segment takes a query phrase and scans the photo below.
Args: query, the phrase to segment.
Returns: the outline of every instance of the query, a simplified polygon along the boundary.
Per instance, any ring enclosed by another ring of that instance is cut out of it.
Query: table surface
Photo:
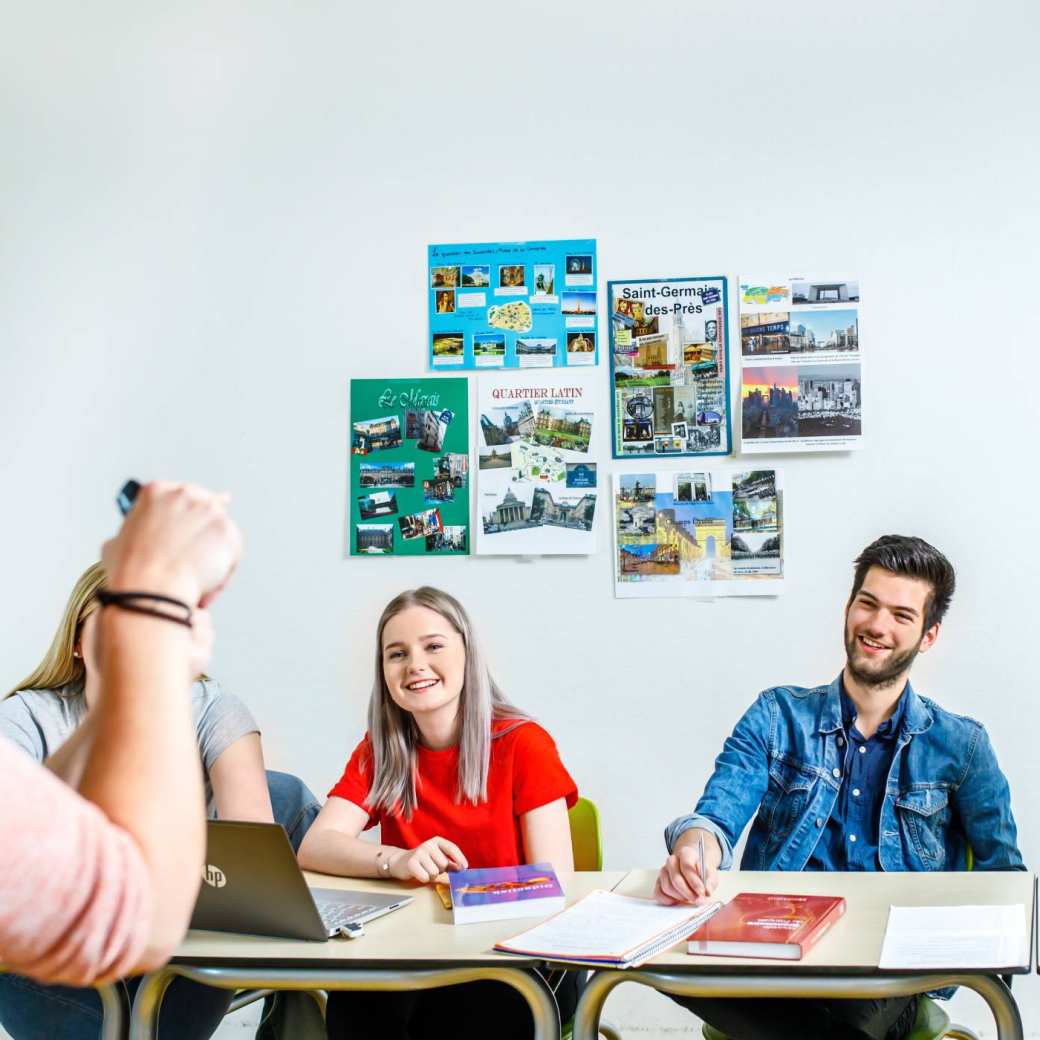
[[[446,910],[432,887],[370,879],[345,878],[305,872],[305,877],[312,887],[413,895],[413,903],[366,924],[364,936],[358,939],[333,938],[324,943],[191,929],[173,957],[171,963],[201,966],[226,966],[261,965],[285,967],[431,967],[488,965],[525,965],[539,962],[534,958],[523,958],[493,952],[495,942],[518,934],[538,924],[538,918],[530,917],[454,926],[450,910]],[[560,873],[559,877],[568,905],[595,889],[612,889],[626,877],[626,871]]]
[[[685,939],[643,966],[645,970],[710,972],[714,974],[736,973],[875,974],[923,974],[922,970],[880,972],[878,967],[890,906],[920,906],[1021,904],[1028,940],[1025,964],[1004,966],[1001,973],[1027,973],[1032,968],[1034,875],[1024,871],[904,873],[866,872],[767,872],[723,871],[716,896],[725,902],[741,892],[768,892],[782,894],[844,895],[847,912],[801,961],[697,955],[687,954]],[[632,870],[614,890],[621,894],[650,897],[658,870]],[[994,969],[974,969],[979,974],[994,974]]]
[[[842,920],[800,961],[689,955],[684,940],[643,966],[650,970],[748,973],[795,972],[810,974],[876,974],[890,905],[1020,904],[1029,938],[1027,963],[1000,969],[1016,973],[1030,972],[1033,946],[1034,876],[1027,872],[865,873],[722,871],[717,896],[724,902],[743,891],[846,896],[847,908]],[[432,887],[376,880],[341,878],[306,872],[307,882],[316,887],[410,894],[414,903],[367,924],[365,937],[314,942],[199,930],[190,930],[171,962],[198,966],[361,967],[432,967],[502,964],[527,965],[539,960],[493,952],[494,943],[535,926],[538,918],[522,918],[456,926]],[[628,895],[650,897],[657,874],[656,868],[627,871],[577,872],[560,876],[568,905],[597,888]]]

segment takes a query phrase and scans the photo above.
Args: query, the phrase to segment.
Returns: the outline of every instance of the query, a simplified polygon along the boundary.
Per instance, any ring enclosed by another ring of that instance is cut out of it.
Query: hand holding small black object
[[[152,593],[131,591],[115,592],[102,588],[97,593],[98,600],[104,606],[115,606],[124,610],[156,617],[192,628],[192,608],[178,599]],[[142,485],[132,478],[126,481],[116,497],[116,503],[121,513],[125,517],[133,506]],[[160,604],[160,608],[145,605],[149,602]],[[163,606],[175,609],[163,609]]]
[[[122,515],[126,516],[132,507],[141,488],[141,484],[137,481],[133,479],[128,479],[119,492],[116,498],[117,505]]]

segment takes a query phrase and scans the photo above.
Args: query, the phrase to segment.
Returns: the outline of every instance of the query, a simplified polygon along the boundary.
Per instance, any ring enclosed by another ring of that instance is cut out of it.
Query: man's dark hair
[[[873,542],[861,552],[855,561],[854,583],[850,598],[850,603],[860,590],[870,567],[876,566],[895,574],[920,580],[930,584],[931,590],[926,604],[922,633],[942,621],[955,591],[955,574],[953,566],[941,552],[921,538],[898,535],[885,535]]]

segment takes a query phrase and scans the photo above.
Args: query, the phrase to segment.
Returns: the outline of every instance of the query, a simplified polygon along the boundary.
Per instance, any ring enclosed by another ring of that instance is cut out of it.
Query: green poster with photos
[[[348,536],[350,555],[457,555],[469,553],[469,502],[468,387],[466,378],[421,378],[417,379],[351,379],[350,388],[351,456]]]

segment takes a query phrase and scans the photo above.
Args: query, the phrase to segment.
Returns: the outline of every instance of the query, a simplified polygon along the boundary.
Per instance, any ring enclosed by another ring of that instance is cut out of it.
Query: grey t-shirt
[[[56,689],[22,690],[0,702],[0,735],[7,738],[40,763],[60,747],[86,716],[87,707],[82,685],[70,684]],[[209,770],[224,751],[242,736],[259,731],[259,727],[246,705],[232,694],[226,692],[212,679],[194,681],[191,688],[192,712],[203,768],[208,811],[211,818],[216,816]]]

